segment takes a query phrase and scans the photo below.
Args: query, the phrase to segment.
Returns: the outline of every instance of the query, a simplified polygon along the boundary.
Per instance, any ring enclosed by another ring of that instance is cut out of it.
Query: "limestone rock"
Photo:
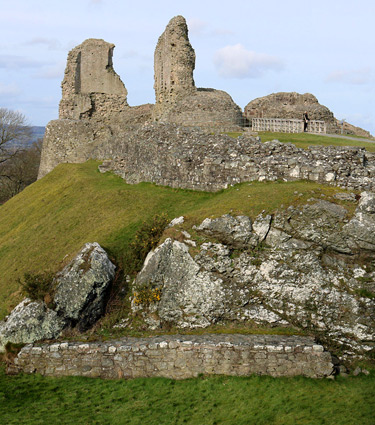
[[[54,299],[56,306],[56,312],[60,315],[69,319],[75,322],[81,331],[85,330],[91,326],[104,312],[106,291],[114,276],[115,271],[115,267],[111,262],[105,252],[98,243],[87,243],[73,261],[60,272],[56,277],[57,285],[56,293]]]
[[[154,328],[168,322],[180,327],[203,327],[222,321],[243,321],[252,320],[256,322],[283,325],[292,324],[315,334],[329,346],[341,345],[342,357],[352,356],[365,357],[375,350],[375,301],[372,294],[375,290],[375,273],[361,263],[364,255],[368,264],[374,263],[375,257],[368,244],[375,233],[370,229],[371,236],[367,236],[367,244],[351,246],[350,241],[359,237],[358,229],[354,236],[347,230],[360,225],[353,222],[361,217],[362,223],[372,223],[374,194],[364,192],[353,219],[347,222],[348,212],[344,207],[325,200],[313,200],[301,207],[291,207],[284,211],[279,211],[273,218],[258,216],[254,222],[258,225],[252,229],[250,218],[225,216],[214,220],[207,219],[196,229],[200,230],[199,241],[192,257],[186,244],[168,239],[154,251],[150,253],[134,284],[133,291],[152,291],[157,287],[161,298],[147,305],[133,301],[133,310],[141,312],[146,322]],[[251,250],[242,241],[257,240],[258,246]],[[241,248],[235,247],[236,235],[241,240]],[[260,244],[265,236],[265,244]]]
[[[106,300],[106,291],[114,276],[115,267],[110,261],[104,250],[96,243],[87,243],[77,256],[55,278],[56,290],[54,298],[55,309],[49,309],[43,301],[36,301],[32,302],[28,299],[23,300],[11,313],[5,322],[0,322],[0,351],[4,351],[4,347],[8,341],[14,343],[28,343],[44,339],[52,339],[58,337],[67,326],[77,326],[80,331],[84,331],[89,327],[103,314]]]
[[[233,247],[240,248],[247,248],[256,246],[258,242],[258,238],[252,232],[252,223],[250,218],[246,216],[240,216],[234,217],[228,214],[227,214],[215,219],[206,218],[197,228],[197,230],[202,231],[207,234],[216,237],[221,242]]]
[[[153,327],[158,326],[163,322],[173,323],[182,328],[191,327],[205,327],[214,322],[225,312],[225,293],[222,288],[222,279],[216,278],[213,274],[206,271],[201,271],[199,266],[190,255],[188,246],[180,242],[167,239],[162,245],[155,249],[146,260],[143,268],[137,277],[134,287],[136,293],[158,287],[162,291],[161,301],[148,307],[139,305],[133,301],[132,306],[134,311],[141,310],[145,307],[151,313],[146,315],[146,319]],[[153,318],[156,312],[157,319]]]
[[[353,249],[363,249],[373,251],[375,251],[375,194],[371,192],[362,192],[358,207],[353,217],[348,224],[344,226],[344,233],[348,238],[348,244]]]
[[[44,302],[40,301],[32,301],[27,298],[16,306],[5,322],[0,322],[0,352],[4,352],[7,342],[16,343],[30,343],[39,340],[56,338],[67,324],[67,320],[59,315],[55,311],[48,309]]]

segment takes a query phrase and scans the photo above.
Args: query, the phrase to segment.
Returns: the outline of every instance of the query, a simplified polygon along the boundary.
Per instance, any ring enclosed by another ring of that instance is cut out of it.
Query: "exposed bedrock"
[[[167,323],[184,328],[198,328],[225,321],[252,321],[282,326],[291,325],[311,332],[329,347],[340,352],[343,358],[350,356],[366,357],[375,352],[375,194],[364,191],[354,214],[351,218],[346,208],[331,202],[316,199],[301,207],[292,207],[273,216],[259,215],[254,222],[247,217],[226,215],[213,220],[207,219],[193,231],[199,233],[199,241],[185,231],[180,234],[186,239],[182,242],[168,239],[148,255],[143,268],[133,283],[133,312],[141,315],[151,329]],[[158,293],[159,302],[152,299],[153,291]],[[153,302],[144,302],[146,293]]]

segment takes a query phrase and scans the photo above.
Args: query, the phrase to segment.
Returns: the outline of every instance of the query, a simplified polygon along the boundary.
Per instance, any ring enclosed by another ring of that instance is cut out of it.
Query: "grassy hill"
[[[120,178],[109,173],[101,174],[97,170],[98,163],[93,161],[82,164],[62,164],[42,179],[36,182],[0,207],[0,306],[0,318],[4,317],[22,298],[18,279],[22,278],[25,272],[57,271],[71,259],[86,242],[96,241],[106,249],[117,264],[122,265],[129,244],[138,228],[157,214],[166,213],[170,219],[183,215],[187,218],[187,226],[201,222],[205,217],[219,216],[225,213],[246,214],[253,218],[263,210],[273,212],[282,205],[286,207],[292,204],[302,203],[312,196],[319,197],[321,193],[328,197],[340,189],[316,184],[312,182],[266,183],[244,183],[217,193],[196,192],[188,190],[167,188],[147,183],[128,185]]]

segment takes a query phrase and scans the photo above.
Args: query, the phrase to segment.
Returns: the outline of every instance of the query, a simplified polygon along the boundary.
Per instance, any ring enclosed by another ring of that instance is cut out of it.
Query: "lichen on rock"
[[[44,301],[36,301],[32,302],[28,299],[23,300],[11,313],[6,320],[0,323],[0,352],[4,350],[7,342],[18,343],[29,343],[44,339],[52,339],[58,337],[66,327],[77,326],[80,331],[85,330],[94,324],[104,312],[107,291],[114,276],[115,267],[110,261],[107,255],[98,243],[87,243],[80,252],[55,278],[56,291],[54,298],[55,308],[48,308]]]
[[[179,327],[204,327],[223,321],[252,321],[274,325],[292,325],[312,333],[330,347],[340,347],[342,357],[351,356],[365,357],[375,350],[375,272],[370,268],[375,259],[375,250],[370,243],[373,233],[367,239],[366,246],[355,240],[363,230],[362,223],[373,219],[375,194],[364,192],[353,217],[348,223],[349,213],[345,208],[330,201],[316,200],[300,207],[291,207],[284,211],[280,211],[273,217],[262,214],[255,218],[253,227],[249,217],[225,215],[215,219],[207,219],[194,229],[200,233],[199,251],[191,255],[187,244],[169,239],[149,254],[147,261],[133,284],[134,289],[154,285],[160,288],[160,300],[146,306],[132,304],[134,313],[141,314],[145,321],[153,328],[169,323]],[[369,263],[363,263],[363,258],[367,258]]]

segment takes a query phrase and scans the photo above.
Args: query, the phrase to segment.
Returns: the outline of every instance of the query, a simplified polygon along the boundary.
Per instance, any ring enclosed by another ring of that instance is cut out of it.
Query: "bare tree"
[[[0,164],[5,162],[14,156],[24,147],[26,142],[31,139],[31,129],[28,125],[26,117],[22,113],[4,108],[0,108]]]
[[[18,193],[22,191],[25,187],[34,182],[37,178],[40,160],[41,152],[42,139],[40,139],[30,147],[26,149],[18,151],[17,153],[6,162],[0,165],[0,177],[3,176],[0,180],[0,205]]]
[[[35,144],[31,147],[27,145],[32,136],[31,127],[28,126],[27,119],[22,113],[4,108],[0,108],[0,204],[4,202],[22,190],[29,184],[36,180],[40,158],[40,142]]]

